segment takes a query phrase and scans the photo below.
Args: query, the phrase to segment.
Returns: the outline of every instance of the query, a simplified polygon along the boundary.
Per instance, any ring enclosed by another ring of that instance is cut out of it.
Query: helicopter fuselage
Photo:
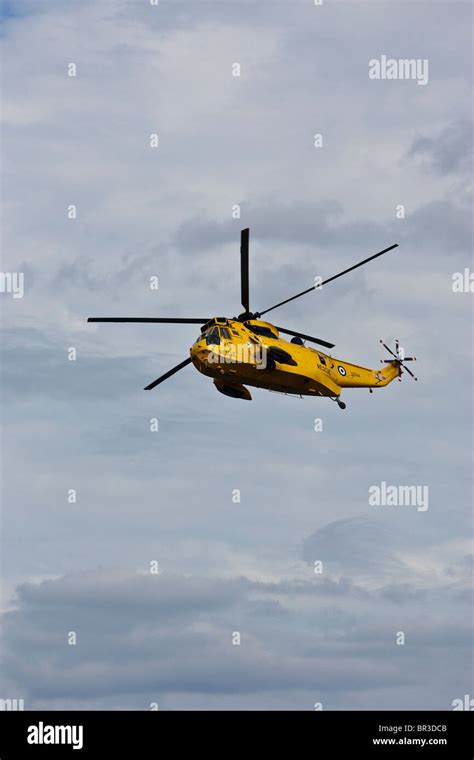
[[[195,367],[203,374],[213,378],[217,389],[229,396],[250,399],[250,394],[244,386],[257,387],[273,391],[304,396],[321,396],[338,397],[344,387],[367,387],[372,388],[385,386],[399,376],[399,367],[396,362],[387,363],[378,371],[335,358],[323,351],[306,346],[300,338],[294,338],[290,341],[281,338],[278,329],[270,323],[254,319],[244,321],[215,317],[201,327],[201,334],[190,349],[190,357]]]
[[[294,295],[261,311],[251,311],[249,289],[249,228],[241,229],[240,264],[241,304],[244,311],[235,318],[215,317],[89,317],[88,322],[175,324],[199,324],[201,332],[190,350],[190,356],[145,386],[144,390],[150,391],[192,363],[201,373],[214,379],[214,384],[221,393],[230,397],[252,400],[247,385],[282,393],[303,396],[325,396],[334,399],[342,410],[347,406],[339,397],[343,388],[369,388],[384,387],[405,372],[417,379],[411,370],[406,366],[406,362],[415,361],[417,357],[405,357],[396,339],[395,352],[380,339],[381,343],[390,356],[378,371],[335,358],[319,349],[319,345],[332,350],[335,344],[311,335],[276,326],[261,319],[263,315],[295,300],[361,267],[398,247],[394,244]],[[284,340],[279,333],[292,336],[291,340]],[[305,345],[306,340],[316,345],[316,349]]]

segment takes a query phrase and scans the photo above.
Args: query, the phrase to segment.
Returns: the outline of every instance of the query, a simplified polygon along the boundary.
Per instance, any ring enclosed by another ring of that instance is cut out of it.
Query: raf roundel
[[[343,366],[339,365],[338,368],[339,373],[343,376],[347,375],[346,374],[346,370]]]

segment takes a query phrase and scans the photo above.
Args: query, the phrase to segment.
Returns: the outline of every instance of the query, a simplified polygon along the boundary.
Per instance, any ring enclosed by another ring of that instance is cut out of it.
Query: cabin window
[[[321,364],[326,365],[326,360],[324,356],[318,354],[318,356],[320,360]]]
[[[254,334],[269,338],[276,339],[277,337],[274,332],[270,329],[266,327],[258,325],[246,325]]]

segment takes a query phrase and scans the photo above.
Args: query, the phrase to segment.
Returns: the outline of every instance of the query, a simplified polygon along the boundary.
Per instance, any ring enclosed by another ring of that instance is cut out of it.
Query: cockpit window
[[[209,329],[205,330],[197,337],[197,338],[195,342],[198,343],[206,339],[208,334],[209,334]]]
[[[230,331],[225,327],[221,327],[220,329],[221,337],[223,337],[225,339],[230,340],[231,338]]]
[[[206,341],[207,345],[219,345],[220,343],[220,337],[219,330],[217,327],[213,327],[206,335]]]

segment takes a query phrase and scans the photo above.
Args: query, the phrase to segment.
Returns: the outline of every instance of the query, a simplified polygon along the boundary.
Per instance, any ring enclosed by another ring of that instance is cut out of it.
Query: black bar
[[[75,712],[42,711],[0,712],[0,760],[17,760],[24,757],[73,757],[134,758],[150,756],[181,755],[186,749],[194,755],[211,749],[211,755],[220,757],[239,752],[241,758],[255,755],[256,748],[262,747],[262,757],[268,757],[273,750],[278,757],[282,754],[282,747],[287,745],[286,757],[291,758],[303,752],[313,758],[368,757],[447,758],[454,760],[471,760],[473,756],[472,713],[467,711],[321,711],[310,709],[306,712],[256,711],[219,712],[217,716],[211,711],[196,712],[159,710]],[[76,744],[78,751],[73,750],[73,744],[30,744],[27,740],[63,737]],[[55,733],[58,726],[66,727],[62,733]]]

